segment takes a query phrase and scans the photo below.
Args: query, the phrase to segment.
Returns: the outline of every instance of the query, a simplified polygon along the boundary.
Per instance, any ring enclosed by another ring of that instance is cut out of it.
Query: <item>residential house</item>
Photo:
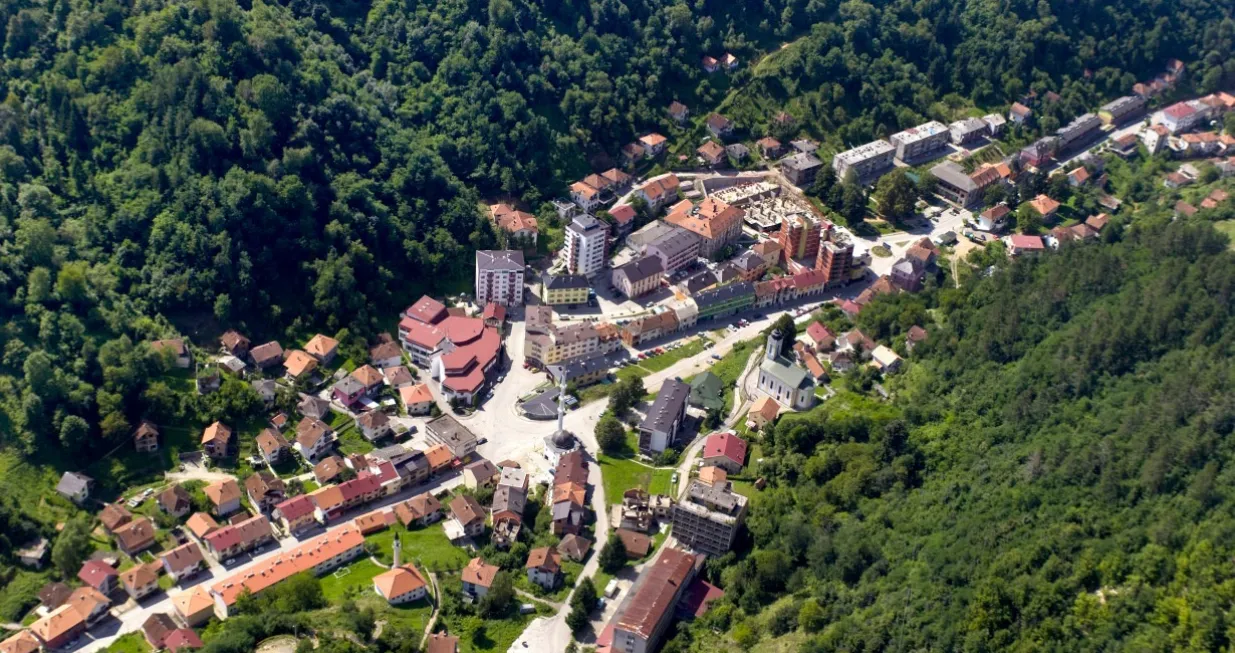
[[[686,410],[690,393],[690,386],[678,379],[667,379],[662,385],[655,400],[638,428],[639,434],[639,450],[646,455],[654,456],[677,444],[682,433],[686,417]]]
[[[227,458],[230,454],[232,435],[232,428],[222,423],[216,421],[204,429],[200,444],[207,456],[216,459]]]
[[[266,428],[261,431],[256,438],[256,444],[263,460],[269,465],[273,465],[283,460],[290,448],[288,441],[279,431],[273,428]]]
[[[807,153],[798,153],[784,159],[779,164],[780,170],[791,183],[800,188],[807,188],[813,184],[818,171],[822,169],[824,165],[823,161],[813,154]]]
[[[92,588],[86,587],[79,587],[73,591],[65,605],[73,608],[79,613],[88,625],[92,625],[107,615],[111,601],[107,596]]]
[[[12,635],[0,642],[0,653],[41,653],[43,644],[32,631],[23,629],[18,631]]]
[[[120,527],[131,522],[133,518],[132,513],[122,505],[114,503],[104,505],[103,510],[99,514],[100,522],[106,531],[113,534]]]
[[[84,562],[77,575],[78,579],[88,586],[104,594],[110,594],[116,589],[119,579],[119,575],[115,568],[102,561],[90,559]]]
[[[159,572],[163,564],[157,562],[153,563],[138,564],[123,573],[120,577],[127,594],[134,600],[139,600],[159,590]]]
[[[769,396],[765,395],[755,401],[747,415],[747,423],[748,429],[755,430],[760,430],[770,424],[774,423],[779,413],[780,407],[778,403]]]
[[[1014,234],[1003,238],[1006,245],[1010,256],[1017,256],[1028,253],[1032,254],[1043,251],[1045,247],[1041,237],[1033,235]]]
[[[819,322],[812,322],[807,328],[805,334],[804,339],[815,352],[821,352],[830,350],[835,345],[836,337],[826,326]]]
[[[463,569],[461,574],[462,590],[466,597],[472,600],[478,600],[484,597],[492,586],[494,579],[500,571],[499,567],[485,563],[481,558],[473,558]]]
[[[148,518],[140,517],[117,529],[113,534],[118,548],[130,557],[155,545],[155,529],[153,524]]]
[[[191,627],[196,627],[202,625],[214,616],[215,602],[206,586],[198,585],[173,597],[172,602],[173,608],[182,621]]]
[[[449,505],[451,519],[446,526],[446,534],[451,537],[452,541],[482,535],[485,530],[486,513],[473,496],[461,495],[452,500]]]
[[[156,502],[161,510],[165,513],[177,518],[182,517],[190,511],[192,507],[190,495],[184,488],[177,484],[173,484],[157,495]]]
[[[378,477],[366,471],[358,472],[356,478],[334,485],[320,488],[309,494],[317,507],[316,514],[318,521],[325,523],[339,518],[349,510],[368,503],[386,494],[386,490]]]
[[[434,475],[442,472],[450,468],[454,464],[457,459],[452,453],[450,448],[444,444],[436,444],[425,450],[424,457],[429,467],[430,474]]]
[[[675,100],[669,106],[667,111],[672,119],[679,124],[685,123],[689,116],[689,109],[682,103]]]
[[[297,424],[295,441],[292,446],[300,456],[311,462],[317,461],[321,456],[330,450],[335,438],[334,431],[325,423],[318,419],[306,416]]]
[[[402,351],[398,344],[392,340],[387,340],[370,349],[370,359],[373,367],[383,369],[397,366],[402,364],[403,360],[402,355]]]
[[[336,455],[329,455],[316,464],[313,469],[314,480],[320,485],[325,485],[334,482],[340,475],[346,467],[343,459]]]
[[[89,497],[94,484],[94,479],[78,472],[65,472],[55,488],[57,493],[79,505],[83,504]]]
[[[165,339],[163,340],[157,340],[150,343],[151,349],[158,354],[169,356],[176,368],[186,369],[191,367],[193,361],[191,352],[186,345],[183,339]]]
[[[256,548],[274,540],[269,520],[264,516],[259,515],[232,525],[222,527],[214,531],[205,537],[203,543],[207,551],[220,562],[225,562],[238,555]]]
[[[263,470],[253,474],[245,480],[245,490],[251,504],[260,512],[269,512],[286,498],[286,485],[281,479],[270,472]]]
[[[389,417],[382,410],[371,410],[360,414],[355,418],[355,422],[362,436],[369,442],[374,442],[393,433],[393,429]]]
[[[406,365],[396,365],[389,367],[383,368],[382,373],[385,378],[385,383],[390,387],[397,390],[415,384],[415,379]]]
[[[463,468],[463,480],[465,487],[472,489],[477,489],[483,487],[495,487],[500,474],[499,470],[488,459],[481,459],[468,465]]]
[[[1028,121],[1032,114],[1032,110],[1019,102],[1014,102],[1009,109],[1008,119],[1016,124],[1023,124]]]
[[[449,449],[452,456],[461,460],[465,459],[475,452],[477,444],[477,439],[475,435],[451,415],[446,414],[425,423],[426,439],[430,444],[443,444]]]
[[[731,432],[723,432],[709,435],[704,442],[701,458],[705,465],[719,467],[734,475],[740,473],[744,465],[747,451],[747,442]]]
[[[199,540],[203,540],[206,536],[220,528],[219,524],[207,513],[198,512],[193,514],[186,522],[185,527]]]
[[[133,439],[136,451],[141,453],[157,451],[159,447],[159,432],[156,426],[149,421],[143,420],[137,429],[133,433]]]
[[[171,653],[176,653],[203,648],[204,644],[195,631],[189,628],[180,628],[171,632],[164,640],[164,647]]]
[[[64,647],[84,633],[87,627],[86,621],[74,606],[66,604],[59,607],[31,624],[29,630],[42,644],[46,650],[56,650]]]
[[[563,557],[574,562],[583,562],[592,546],[592,542],[586,538],[575,534],[567,534],[562,538],[557,546],[557,549]]]
[[[1163,150],[1169,142],[1171,133],[1164,125],[1153,125],[1148,129],[1141,131],[1141,138],[1148,152],[1151,156]]]
[[[338,349],[339,342],[335,339],[319,333],[313,336],[305,346],[305,351],[311,355],[323,364],[328,365],[334,360]]]
[[[872,352],[871,358],[872,358],[871,364],[881,372],[886,374],[898,372],[903,360],[891,349],[883,345],[878,345]]]
[[[230,355],[242,359],[246,358],[249,354],[251,344],[249,339],[238,332],[234,330],[229,330],[222,335],[220,339],[223,351]]]
[[[660,258],[653,256],[643,256],[613,269],[611,276],[611,282],[613,286],[628,298],[633,299],[653,291],[659,288],[664,278],[664,269]]]
[[[275,506],[272,515],[281,525],[285,532],[294,535],[317,525],[315,513],[316,506],[311,498],[306,495],[300,495],[283,501]]]
[[[308,379],[316,369],[319,363],[318,359],[304,351],[300,350],[292,350],[287,356],[284,361],[285,377],[293,382],[302,379]]]
[[[400,605],[425,599],[428,593],[428,585],[423,575],[413,564],[395,565],[390,570],[373,577],[374,590],[391,605]]]
[[[187,542],[161,555],[160,560],[165,573],[177,583],[196,574],[204,566],[204,556],[197,542]]]
[[[1061,204],[1048,196],[1041,194],[1029,201],[1030,206],[1045,220],[1053,219],[1061,205]]]
[[[653,132],[641,137],[638,142],[643,148],[649,158],[658,156],[664,152],[667,146],[667,138],[660,134]]]
[[[514,209],[507,204],[499,204],[490,207],[491,217],[497,229],[508,234],[511,245],[535,247],[538,237],[538,219],[532,214]]]
[[[421,383],[416,385],[406,386],[399,388],[400,397],[403,404],[408,415],[422,415],[427,414],[431,411],[434,401],[432,394],[427,384]]]
[[[614,531],[622,545],[628,559],[633,560],[638,560],[647,556],[652,550],[652,539],[645,534],[628,528],[619,528]]]
[[[784,147],[780,141],[768,136],[757,141],[756,145],[762,157],[769,160],[777,158],[784,152]]]
[[[561,579],[561,554],[553,547],[541,547],[531,550],[525,567],[529,582],[539,586],[548,591],[553,591],[558,585]]]
[[[745,161],[749,158],[750,154],[749,148],[745,145],[741,143],[735,143],[725,147],[725,151],[728,157],[734,161],[740,163]]]
[[[220,517],[224,517],[240,509],[241,493],[240,487],[235,480],[225,479],[208,484],[204,489],[204,493],[213,505],[213,513]]]
[[[276,341],[271,341],[258,346],[250,350],[249,357],[257,368],[264,369],[283,363],[284,352],[280,344]]]
[[[1003,202],[982,212],[976,221],[977,227],[980,230],[990,232],[1001,231],[1007,227],[1008,222],[1011,211],[1009,207]]]
[[[147,618],[141,628],[144,636],[147,642],[153,650],[161,650],[164,646],[164,641],[168,634],[177,629],[177,625],[173,620],[170,615],[162,613],[156,613]]]
[[[442,506],[439,500],[430,493],[425,492],[394,506],[394,513],[396,517],[405,528],[410,528],[414,526],[426,526],[439,520],[442,516]]]
[[[733,134],[734,128],[732,121],[722,115],[713,113],[706,119],[706,127],[708,132],[714,137],[718,139],[723,139]]]
[[[648,205],[649,211],[655,214],[666,204],[677,199],[680,186],[680,182],[676,175],[669,173],[655,178],[636,188],[635,196],[642,198]],[[614,214],[616,208],[609,213]]]
[[[708,141],[696,149],[696,152],[706,165],[714,167],[719,166],[727,162],[727,154],[725,148],[715,141]]]
[[[322,420],[326,419],[331,415],[330,402],[324,399],[310,395],[302,393],[296,409],[302,416]]]

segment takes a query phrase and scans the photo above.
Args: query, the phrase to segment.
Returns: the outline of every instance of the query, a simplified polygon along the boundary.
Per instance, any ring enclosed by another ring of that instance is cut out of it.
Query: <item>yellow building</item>
[[[588,301],[590,288],[586,277],[579,275],[559,275],[557,276],[546,276],[542,288],[542,301],[549,305],[566,305],[583,304]]]

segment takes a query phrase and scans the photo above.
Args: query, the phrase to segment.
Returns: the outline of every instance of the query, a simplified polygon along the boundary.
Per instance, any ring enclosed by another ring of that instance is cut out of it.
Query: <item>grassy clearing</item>
[[[1235,220],[1226,220],[1213,223],[1214,228],[1220,232],[1228,236],[1231,240],[1230,247],[1235,250]]]
[[[107,653],[147,653],[152,650],[142,634],[138,632],[132,632],[119,637],[112,645],[105,649]]]
[[[743,371],[754,349],[754,341],[748,341],[735,344],[731,351],[709,369],[722,381],[724,405],[722,414],[727,416],[732,409],[736,384]]]
[[[472,556],[465,551],[451,544],[446,536],[440,523],[426,527],[409,530],[398,524],[366,538],[367,542],[375,549],[374,556],[384,564],[391,564],[394,538],[398,536],[403,544],[403,561],[410,561],[427,571],[458,570],[465,566]]]
[[[339,602],[347,598],[373,592],[372,578],[387,570],[376,564],[368,558],[362,558],[320,578],[323,595],[327,600],[333,603]]]
[[[494,619],[484,620],[477,629],[469,632],[464,623],[466,618],[458,615],[441,619],[446,623],[448,632],[459,636],[460,653],[482,653],[506,651],[513,645],[528,624],[536,615],[516,615],[503,619]]]
[[[703,339],[696,338],[683,346],[660,355],[649,358],[640,362],[638,366],[656,373],[661,371],[683,359],[703,352],[706,343]]]
[[[643,465],[628,457],[616,457],[601,453],[598,458],[601,468],[607,503],[613,505],[621,502],[622,493],[632,488],[640,487],[652,494],[667,494],[670,490],[670,479],[674,470],[667,468],[654,468]]]

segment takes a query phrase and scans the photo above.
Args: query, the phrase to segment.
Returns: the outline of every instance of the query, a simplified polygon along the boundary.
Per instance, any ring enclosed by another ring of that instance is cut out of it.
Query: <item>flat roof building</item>
[[[838,176],[842,181],[851,170],[859,180],[878,176],[891,167],[896,153],[896,147],[886,141],[878,140],[836,154],[833,158],[832,164]]]

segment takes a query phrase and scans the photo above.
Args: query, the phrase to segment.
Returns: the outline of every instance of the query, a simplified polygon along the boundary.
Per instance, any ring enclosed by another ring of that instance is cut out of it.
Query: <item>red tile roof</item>
[[[669,616],[683,590],[683,586],[692,575],[696,559],[694,555],[677,549],[666,548],[652,565],[643,572],[645,576],[638,581],[634,593],[623,611],[616,619],[616,628],[634,633],[645,639],[650,639],[661,622]]]
[[[732,433],[725,432],[723,433],[715,433],[707,437],[704,444],[702,457],[705,459],[718,456],[722,456],[740,465],[744,464],[747,451],[747,442]]]

